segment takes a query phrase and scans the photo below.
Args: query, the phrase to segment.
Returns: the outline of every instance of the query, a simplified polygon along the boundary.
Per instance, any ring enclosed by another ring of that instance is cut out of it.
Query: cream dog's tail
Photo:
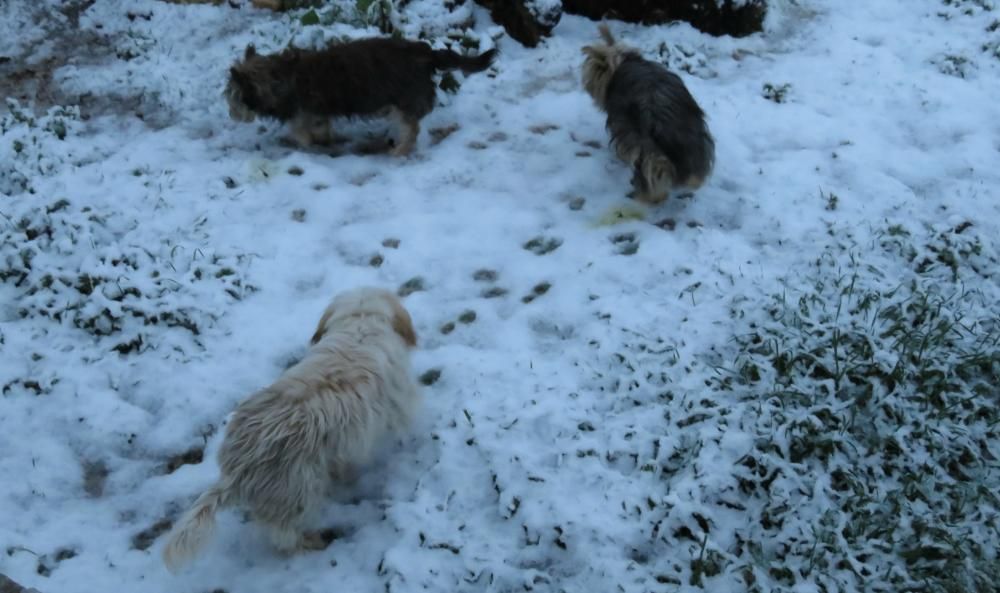
[[[196,500],[193,506],[175,525],[170,535],[168,542],[163,551],[163,561],[170,572],[175,572],[193,557],[196,552],[204,545],[214,530],[216,512],[227,503],[228,494],[221,482],[211,487]]]

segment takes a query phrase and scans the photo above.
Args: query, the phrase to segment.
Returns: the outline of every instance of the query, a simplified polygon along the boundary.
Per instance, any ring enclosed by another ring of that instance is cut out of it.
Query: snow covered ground
[[[602,117],[579,86],[580,47],[596,38],[595,23],[565,14],[552,37],[533,51],[519,47],[470,4],[448,14],[434,0],[412,0],[400,29],[442,40],[450,27],[475,18],[466,38],[503,52],[493,71],[470,76],[427,117],[414,157],[320,155],[283,147],[280,126],[231,122],[221,95],[228,68],[250,41],[262,51],[377,33],[345,23],[301,24],[301,14],[148,0],[100,0],[82,12],[56,12],[57,1],[10,0],[0,7],[0,55],[35,72],[0,83],[10,97],[31,89],[61,105],[10,106],[0,122],[0,572],[46,593],[418,591],[990,591],[1000,576],[997,456],[998,303],[997,238],[1000,231],[1000,22],[991,0],[774,0],[765,34],[739,39],[709,37],[685,25],[646,28],[614,22],[618,37],[678,70],[708,114],[718,148],[716,173],[696,196],[645,209],[625,198],[630,172],[609,153]],[[425,408],[410,437],[392,447],[317,520],[336,537],[326,551],[282,559],[238,512],[225,512],[204,555],[179,576],[167,574],[158,556],[168,524],[218,475],[214,457],[228,411],[299,357],[321,311],[333,293],[362,283],[403,288],[422,342],[413,363],[425,382]]]

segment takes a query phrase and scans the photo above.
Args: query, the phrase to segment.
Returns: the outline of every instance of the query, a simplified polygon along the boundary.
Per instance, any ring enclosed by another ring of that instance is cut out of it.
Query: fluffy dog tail
[[[163,561],[170,572],[175,572],[195,555],[197,551],[204,545],[213,532],[215,524],[215,514],[221,507],[226,505],[228,496],[225,489],[221,483],[217,483],[201,495],[195,502],[193,506],[174,527],[169,540],[163,551]]]
[[[599,25],[598,29],[600,36],[605,43],[610,46],[614,46],[617,43],[607,24],[603,22]]]
[[[466,74],[478,72],[485,70],[493,63],[499,51],[495,48],[487,51],[477,56],[464,56],[456,52],[449,50],[432,50],[433,67],[437,70],[445,70],[460,69]]]

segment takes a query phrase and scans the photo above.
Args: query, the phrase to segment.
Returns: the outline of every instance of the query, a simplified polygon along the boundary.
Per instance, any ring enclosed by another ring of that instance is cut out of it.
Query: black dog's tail
[[[433,65],[436,70],[445,70],[460,69],[466,74],[478,72],[485,70],[492,64],[498,54],[498,50],[494,48],[487,51],[477,56],[465,56],[450,50],[433,50],[432,55]]]

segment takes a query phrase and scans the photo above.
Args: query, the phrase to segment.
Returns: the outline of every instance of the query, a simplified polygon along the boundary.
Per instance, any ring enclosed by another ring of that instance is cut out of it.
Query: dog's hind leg
[[[660,204],[668,198],[674,181],[675,167],[669,159],[662,155],[656,155],[642,154],[636,162],[632,180],[633,187],[635,188],[634,197],[639,200],[651,204]]]
[[[399,138],[397,144],[391,153],[394,156],[407,156],[413,151],[420,131],[419,119],[411,115],[405,113],[396,107],[393,107],[390,113],[390,118],[396,122],[399,130]]]
[[[308,147],[312,145],[312,138],[311,127],[309,123],[309,116],[299,113],[291,120],[291,137],[300,147]]]
[[[331,131],[330,121],[326,118],[316,116],[312,121],[311,134],[313,143],[322,146],[330,146],[333,142],[333,135]]]
[[[292,526],[284,525],[280,526],[276,525],[268,525],[268,532],[269,538],[273,546],[280,552],[286,554],[290,554],[294,553],[300,549],[300,545],[304,535],[303,531]]]
[[[271,543],[280,553],[289,555],[304,551],[313,551],[325,549],[331,542],[319,531],[307,531],[289,526],[269,526],[269,535]]]
[[[322,531],[308,531],[303,534],[299,545],[299,549],[305,551],[316,551],[326,549],[330,544],[333,538],[328,536]]]
[[[313,146],[329,146],[332,142],[332,138],[329,119],[324,117],[310,114],[300,113],[291,120],[291,133],[292,137],[299,146],[306,148]]]

